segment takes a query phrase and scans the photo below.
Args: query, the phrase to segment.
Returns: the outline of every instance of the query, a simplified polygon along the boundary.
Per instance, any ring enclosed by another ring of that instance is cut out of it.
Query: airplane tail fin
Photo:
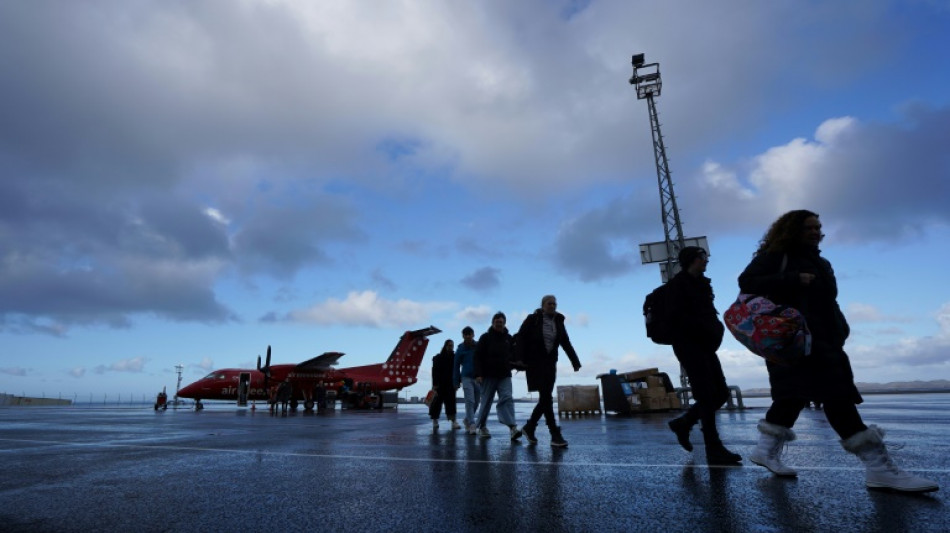
[[[428,345],[430,335],[441,333],[441,330],[433,326],[413,331],[406,331],[402,336],[391,354],[385,363],[381,365],[381,372],[385,383],[394,385],[400,388],[414,384]]]

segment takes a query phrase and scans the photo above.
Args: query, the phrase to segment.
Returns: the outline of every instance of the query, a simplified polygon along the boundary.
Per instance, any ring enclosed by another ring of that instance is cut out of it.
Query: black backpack
[[[672,292],[667,282],[657,288],[647,295],[644,301],[643,308],[647,336],[655,343],[665,345],[672,345],[674,338]]]

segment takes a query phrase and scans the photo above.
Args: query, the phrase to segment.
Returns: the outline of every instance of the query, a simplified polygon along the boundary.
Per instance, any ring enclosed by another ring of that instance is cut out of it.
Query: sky
[[[947,0],[775,1],[385,1],[0,1],[0,393],[65,398],[151,398],[164,387],[176,390],[175,365],[183,365],[183,386],[217,368],[251,367],[271,344],[275,363],[300,362],[326,351],[342,351],[341,368],[383,361],[404,331],[436,325],[419,383],[402,394],[422,397],[429,388],[430,356],[468,324],[481,334],[499,309],[514,330],[548,293],[555,294],[583,366],[576,374],[562,355],[558,384],[598,385],[597,374],[656,367],[678,379],[680,369],[670,349],[646,339],[641,308],[644,296],[662,282],[657,264],[641,264],[638,245],[664,239],[648,107],[629,83],[633,53],[659,64],[664,87],[656,102],[685,237],[707,236],[716,307],[723,312],[738,294],[737,280],[770,223],[787,210],[804,208],[820,213],[826,236],[821,248],[839,276],[839,302],[853,328],[846,347],[859,383],[950,379],[950,289],[945,281],[950,245],[950,4]],[[765,363],[728,337],[719,351],[727,381],[744,389],[767,387]],[[527,394],[523,373],[514,378],[516,397]]]

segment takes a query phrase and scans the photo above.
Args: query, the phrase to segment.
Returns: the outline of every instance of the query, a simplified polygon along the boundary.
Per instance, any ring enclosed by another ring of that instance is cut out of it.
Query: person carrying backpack
[[[681,250],[678,257],[681,270],[669,283],[670,315],[673,335],[672,344],[675,355],[685,370],[690,383],[694,403],[685,414],[668,422],[669,427],[675,434],[680,445],[689,452],[694,448],[689,439],[690,431],[697,421],[701,422],[708,465],[728,465],[740,462],[741,456],[726,449],[720,439],[716,425],[716,413],[728,400],[730,393],[716,352],[721,344],[725,328],[719,319],[713,303],[714,297],[710,279],[704,275],[708,262],[707,252],[700,247],[688,246]]]

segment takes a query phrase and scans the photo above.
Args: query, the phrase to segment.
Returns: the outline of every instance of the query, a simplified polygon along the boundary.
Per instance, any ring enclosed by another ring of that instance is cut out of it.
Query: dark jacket
[[[784,367],[767,362],[773,399],[794,398],[810,400],[846,399],[860,404],[862,399],[856,388],[849,359],[842,347],[850,333],[850,328],[837,302],[837,282],[830,262],[823,258],[816,247],[799,245],[784,253],[763,253],[756,255],[739,277],[740,292],[767,296],[775,303],[793,307],[802,313],[812,335],[812,353],[800,363],[791,367]],[[813,273],[816,277],[807,287],[800,283],[800,273]],[[782,272],[782,261],[787,255],[787,264]]]
[[[565,317],[560,313],[555,313],[554,317],[556,332],[555,340],[551,351],[547,350],[543,335],[543,311],[538,309],[524,320],[516,336],[516,358],[521,360],[527,365],[526,376],[529,391],[537,391],[545,385],[552,386],[556,379],[556,364],[558,360],[558,347],[563,348],[574,367],[579,368],[581,364],[564,325]]]
[[[710,279],[704,276],[694,276],[685,271],[681,271],[669,282],[670,298],[675,346],[685,351],[696,350],[704,352],[715,352],[720,347],[725,329],[718,317],[718,313],[714,305],[714,295]]]
[[[511,353],[513,342],[512,337],[508,332],[507,327],[504,331],[500,332],[490,327],[486,333],[482,334],[477,343],[475,351],[475,377],[490,378],[511,378],[510,365]]]
[[[453,382],[453,374],[454,354],[450,351],[441,351],[432,358],[432,383],[439,393],[443,393],[448,394],[455,389]]]

